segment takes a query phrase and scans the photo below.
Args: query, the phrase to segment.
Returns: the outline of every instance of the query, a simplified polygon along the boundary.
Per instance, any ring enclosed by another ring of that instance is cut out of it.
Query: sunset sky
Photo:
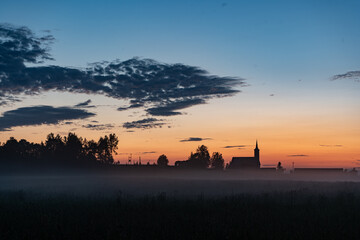
[[[106,134],[115,133],[119,136],[119,150],[115,159],[125,164],[130,153],[136,161],[141,156],[142,162],[155,162],[160,154],[167,154],[171,164],[178,160],[184,160],[200,145],[205,144],[211,152],[221,151],[227,163],[234,156],[252,156],[256,138],[259,142],[261,166],[273,166],[280,160],[286,168],[294,162],[296,167],[360,167],[360,0],[336,1],[184,1],[34,1],[1,0],[0,16],[0,143],[12,137],[35,142],[42,142],[50,132],[66,135],[70,131],[88,139],[96,139]]]

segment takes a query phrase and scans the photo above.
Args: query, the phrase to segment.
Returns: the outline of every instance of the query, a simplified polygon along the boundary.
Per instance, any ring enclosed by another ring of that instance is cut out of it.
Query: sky
[[[131,153],[135,161],[140,157],[143,163],[154,163],[160,154],[167,155],[171,164],[178,160],[184,160],[201,144],[208,146],[210,152],[221,151],[227,163],[235,156],[251,156],[257,139],[259,143],[261,166],[274,166],[280,160],[286,168],[294,163],[296,167],[360,167],[360,32],[360,1],[354,1],[179,1],[14,1],[2,0],[0,14],[0,143],[12,137],[37,142],[43,141],[50,132],[65,135],[70,131],[88,139],[96,139],[106,134],[115,133],[119,136],[118,162],[125,163]]]

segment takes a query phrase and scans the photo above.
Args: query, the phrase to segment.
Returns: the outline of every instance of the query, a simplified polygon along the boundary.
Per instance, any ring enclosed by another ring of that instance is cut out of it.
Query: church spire
[[[254,150],[254,158],[256,161],[259,168],[260,166],[260,155],[259,153],[260,151],[258,147],[258,142],[256,139],[256,146]]]

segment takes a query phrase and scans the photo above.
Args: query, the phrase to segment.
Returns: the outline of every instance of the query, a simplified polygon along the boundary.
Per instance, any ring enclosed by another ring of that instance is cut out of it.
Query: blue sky
[[[131,143],[144,139],[143,145],[157,136],[174,140],[174,148],[181,149],[184,145],[178,146],[178,139],[193,137],[211,138],[209,145],[214,148],[224,145],[250,145],[256,137],[272,146],[271,136],[278,137],[277,142],[290,142],[286,133],[276,135],[279,130],[287,131],[295,138],[305,138],[297,129],[314,129],[314,139],[330,139],[314,143],[307,139],[308,145],[303,147],[312,153],[317,153],[310,145],[349,145],[342,153],[351,150],[352,154],[348,163],[360,157],[359,152],[354,150],[358,139],[360,114],[360,84],[352,79],[330,80],[335,75],[360,70],[360,1],[288,1],[96,1],[14,1],[2,0],[0,11],[0,23],[8,23],[18,26],[26,26],[38,35],[48,34],[46,29],[56,38],[49,51],[55,60],[44,63],[53,65],[83,68],[89,63],[119,59],[123,61],[134,57],[151,58],[163,63],[180,63],[192,66],[198,66],[214,75],[244,78],[249,87],[234,86],[243,92],[232,97],[210,100],[205,104],[184,109],[185,114],[167,118],[173,124],[171,129],[152,129],[140,132],[127,138]],[[117,107],[124,105],[124,100],[80,94],[46,92],[36,96],[26,96],[23,101],[10,106],[3,106],[2,113],[15,108],[47,104],[54,106],[73,105],[91,98],[93,104],[98,105],[96,121],[119,126],[125,121],[136,121],[147,117],[143,111],[125,112],[116,111]],[[241,137],[249,142],[237,142],[240,137],[230,136],[234,131],[225,127],[217,131],[212,128],[225,118],[233,118],[237,121],[229,120],[229,127],[245,132]],[[13,131],[2,133],[2,141],[11,135],[32,134],[36,131],[43,137],[48,128],[41,131],[31,127],[20,127]],[[190,124],[200,124],[215,111],[221,111],[223,118],[209,122],[201,132]],[[283,156],[295,154],[310,154],[305,152],[285,152]],[[346,126],[346,136],[340,137],[342,126]],[[140,152],[149,152],[155,149],[136,149]],[[124,151],[134,151],[129,144]],[[182,155],[173,150],[174,158]],[[219,131],[224,133],[222,137],[217,137]],[[69,126],[64,132],[77,127]],[[266,134],[259,129],[268,128]],[[324,132],[331,131],[337,132],[332,135]],[[234,152],[224,156],[229,159]],[[335,141],[342,138],[345,143]],[[293,148],[289,144],[288,151]],[[32,139],[38,140],[40,136]]]
[[[182,1],[10,1],[4,0],[0,12],[0,21],[20,25],[25,25],[36,31],[51,30],[56,39],[52,53],[58,65],[83,66],[87,63],[103,60],[128,59],[134,56],[147,57],[166,62],[175,63],[179,62],[203,67],[214,73],[258,78],[262,75],[273,75],[277,77],[271,81],[284,81],[290,78],[323,77],[325,72],[330,76],[339,72],[350,71],[357,67],[360,60],[360,30],[359,1]]]

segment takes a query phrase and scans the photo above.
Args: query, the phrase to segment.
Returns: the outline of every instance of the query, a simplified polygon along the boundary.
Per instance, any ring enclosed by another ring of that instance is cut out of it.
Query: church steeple
[[[254,158],[257,162],[260,168],[259,150],[260,151],[258,147],[258,142],[256,139],[256,146],[254,150]]]

